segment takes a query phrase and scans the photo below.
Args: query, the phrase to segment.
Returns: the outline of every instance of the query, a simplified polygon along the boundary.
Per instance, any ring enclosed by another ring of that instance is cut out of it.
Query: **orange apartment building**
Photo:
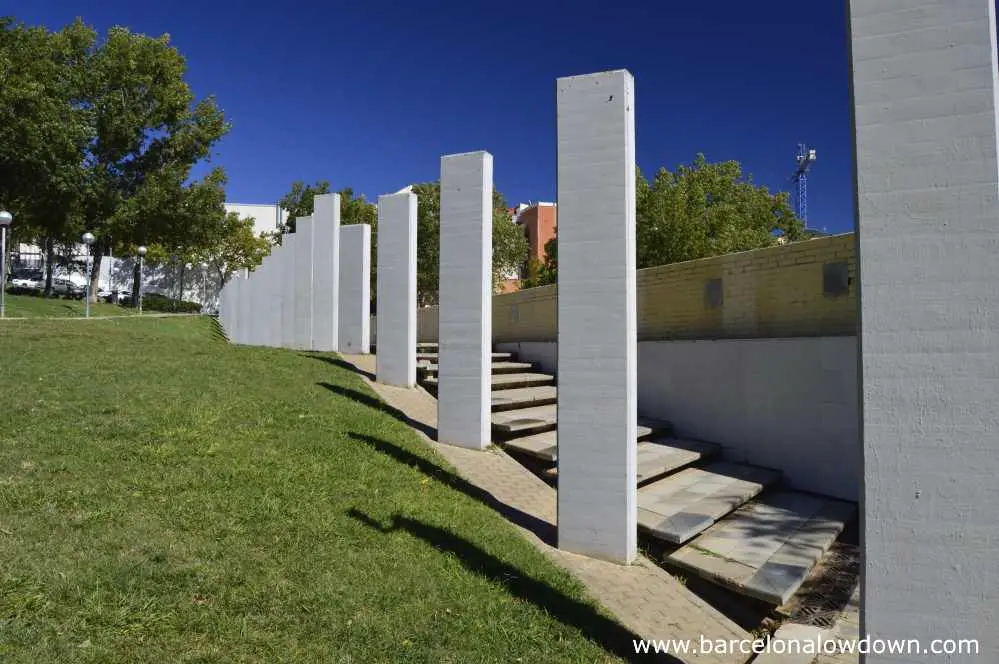
[[[529,258],[543,263],[545,259],[545,244],[555,237],[557,225],[557,204],[549,202],[533,202],[521,205],[510,210],[514,223],[522,227],[529,246]],[[503,282],[503,292],[511,292],[519,289],[520,278],[509,278]],[[526,277],[526,265],[520,277]]]

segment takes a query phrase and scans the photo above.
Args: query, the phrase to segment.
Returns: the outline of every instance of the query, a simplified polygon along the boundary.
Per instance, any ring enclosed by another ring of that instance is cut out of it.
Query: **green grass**
[[[82,300],[60,299],[26,295],[16,295],[6,294],[6,316],[13,318],[21,317],[36,318],[69,317],[82,317],[85,313],[85,305]],[[131,315],[137,312],[132,309],[102,302],[91,303],[91,316],[114,316]]]
[[[336,364],[336,357],[226,345],[207,318],[132,318],[85,323],[51,320],[0,321],[0,661],[7,663],[76,662],[475,662],[604,661],[631,648],[630,635],[594,608],[577,581],[545,558],[382,404],[354,373]]]

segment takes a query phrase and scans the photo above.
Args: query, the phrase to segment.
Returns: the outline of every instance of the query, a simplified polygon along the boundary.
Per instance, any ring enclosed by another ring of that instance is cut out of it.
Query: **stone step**
[[[640,528],[656,537],[675,544],[682,544],[757,495],[780,478],[780,471],[739,464],[716,462],[702,468],[690,468],[641,487],[638,492],[638,523]]]
[[[525,435],[553,429],[557,426],[557,404],[544,405],[492,413],[492,424],[493,430],[505,436]]]
[[[493,392],[503,390],[546,385],[554,385],[554,377],[549,374],[531,373],[496,374],[492,376],[492,386]],[[436,389],[438,384],[438,380],[437,376],[427,376],[421,382],[429,388]]]
[[[535,368],[532,363],[505,361],[494,361],[491,363],[492,375],[528,372]],[[419,369],[431,375],[437,375],[439,369],[439,365],[435,363],[423,363],[418,365]]]
[[[502,441],[502,445],[515,451],[530,455],[553,464],[557,461],[557,431],[552,430],[542,432]],[[645,443],[644,439],[660,431],[640,422],[638,427],[639,451]],[[657,455],[651,454],[642,455],[648,461]],[[653,467],[649,465],[645,470],[650,473]],[[641,474],[641,467],[638,474]]]
[[[438,344],[435,342],[418,342],[416,345],[417,352],[425,351],[430,352],[438,352]]]
[[[553,385],[544,385],[546,386],[530,387],[497,391],[492,393],[492,410],[495,412],[551,404],[557,403],[557,388]]]
[[[751,503],[716,524],[701,535],[669,556],[669,562],[737,592],[774,605],[781,605],[788,601],[856,513],[856,504],[799,492],[781,490]]]
[[[638,443],[637,458],[637,480],[639,485],[643,484],[715,455],[720,447],[716,444],[706,442],[655,436]]]
[[[439,354],[436,350],[424,352],[420,351],[417,352],[417,360],[433,363],[436,363],[439,358]],[[492,361],[513,361],[514,354],[509,352],[492,352]]]

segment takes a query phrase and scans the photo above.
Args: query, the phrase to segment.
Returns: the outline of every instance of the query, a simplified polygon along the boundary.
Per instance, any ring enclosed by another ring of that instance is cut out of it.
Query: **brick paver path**
[[[525,536],[554,561],[571,572],[585,584],[593,596],[626,627],[644,639],[689,639],[695,648],[702,637],[713,642],[752,638],[748,633],[698,597],[653,562],[641,555],[634,565],[622,566],[561,551],[553,547],[556,517],[556,491],[498,448],[479,451],[438,444],[431,436],[436,428],[437,401],[421,388],[407,389],[378,384],[369,378],[375,371],[375,356],[343,355],[344,359],[359,369],[363,378],[386,403],[404,414],[424,439],[452,465],[464,479],[492,495],[499,510],[521,529]],[[678,656],[683,662],[741,664],[750,658],[746,654],[711,654]]]

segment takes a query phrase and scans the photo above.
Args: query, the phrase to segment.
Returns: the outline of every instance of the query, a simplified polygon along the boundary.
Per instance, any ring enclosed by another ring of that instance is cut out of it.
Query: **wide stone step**
[[[680,545],[709,527],[718,520],[757,495],[780,478],[780,471],[733,463],[717,462],[702,468],[690,468],[641,487],[638,492],[638,526],[656,537]]]
[[[669,437],[653,437],[638,443],[637,458],[637,480],[640,485],[663,476],[712,456],[717,453],[719,446],[713,443],[680,439]]]
[[[554,464],[557,460],[557,431],[549,430],[543,432],[509,439],[502,441],[502,445],[512,450],[527,454]],[[640,422],[637,429],[639,451],[645,443],[643,439],[656,433],[659,429]],[[643,455],[648,461],[656,455]],[[650,473],[653,466],[649,465],[644,469]],[[638,474],[641,475],[641,467]]]
[[[782,491],[753,502],[720,521],[694,540],[668,557],[669,562],[737,592],[774,605],[781,605],[788,601],[856,513],[856,504],[792,491]]]
[[[531,373],[495,374],[492,377],[492,390],[495,391],[545,385],[554,385],[554,377],[549,374]],[[437,376],[427,376],[421,382],[428,387],[436,389],[439,381]]]
[[[553,385],[544,385],[546,386],[530,387],[497,391],[492,393],[492,410],[495,412],[557,403],[557,388]]]
[[[522,435],[551,429],[557,426],[557,404],[546,405],[496,412],[492,413],[492,425],[494,430],[506,436]]]
[[[424,351],[417,351],[417,360],[433,363],[436,363],[439,358],[439,354],[436,350],[423,352]],[[492,361],[513,361],[514,354],[509,352],[492,352]]]
[[[491,365],[492,375],[528,372],[535,366],[531,363],[506,361],[493,361]],[[439,371],[439,365],[435,363],[424,363],[419,365],[419,369],[431,375],[437,375]]]

